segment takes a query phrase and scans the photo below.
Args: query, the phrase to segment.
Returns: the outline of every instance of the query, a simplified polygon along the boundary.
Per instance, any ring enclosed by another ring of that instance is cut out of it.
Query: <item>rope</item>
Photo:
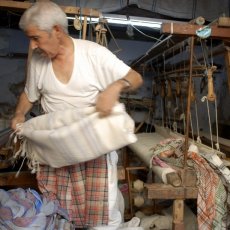
[[[176,113],[179,107],[178,103],[178,99],[176,96],[175,100],[176,98],[176,107],[173,111],[174,115],[173,130],[176,134],[177,131],[177,126],[176,117]]]
[[[183,112],[180,116],[180,120],[184,119],[183,120],[183,124],[184,132],[185,134],[185,128],[186,124],[185,119],[185,114]]]
[[[212,129],[211,124],[210,114],[209,110],[209,106],[208,101],[206,96],[204,96],[201,100],[202,102],[206,102],[204,101],[206,100],[208,115],[209,124],[210,134],[211,142],[212,150],[214,150],[213,145]]]
[[[201,42],[200,42],[202,50],[203,57],[204,63],[206,69],[207,71],[207,65],[208,63],[206,61],[204,51],[205,53],[204,48],[202,42]],[[199,40],[201,41],[201,39]]]
[[[199,128],[198,112],[197,107],[197,103],[195,98],[195,110],[196,118],[197,132],[197,136],[198,134],[197,139],[197,143],[201,143],[200,135]]]
[[[193,143],[194,141],[194,137],[193,126],[191,114],[190,112],[190,122],[192,135]]]
[[[80,22],[82,26],[82,16],[81,7],[79,12],[80,14]],[[82,37],[82,27],[79,32],[79,39],[83,38]]]
[[[212,38],[211,41],[211,64],[213,67],[213,49]]]
[[[220,151],[219,140],[218,125],[217,109],[217,102],[215,97],[215,109],[216,123],[216,129],[217,143],[215,145],[217,150]]]
[[[176,112],[178,109],[178,107],[176,107],[173,112],[174,112],[174,116],[173,129],[174,132],[177,132],[177,127],[176,116]]]
[[[163,109],[163,98],[161,96],[161,107],[162,121],[162,127],[164,127],[164,122]]]
[[[171,128],[171,124],[170,119],[171,121],[170,111],[171,105],[171,101],[168,100],[167,102],[168,116],[168,125],[170,130]]]

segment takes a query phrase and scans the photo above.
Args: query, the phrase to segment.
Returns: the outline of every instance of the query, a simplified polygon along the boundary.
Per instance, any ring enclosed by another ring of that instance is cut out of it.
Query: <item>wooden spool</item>
[[[208,82],[208,92],[207,99],[210,101],[215,101],[216,97],[216,95],[214,91],[213,79],[212,75],[213,77],[213,72],[218,68],[215,66],[210,67],[212,68],[208,68],[207,72]]]

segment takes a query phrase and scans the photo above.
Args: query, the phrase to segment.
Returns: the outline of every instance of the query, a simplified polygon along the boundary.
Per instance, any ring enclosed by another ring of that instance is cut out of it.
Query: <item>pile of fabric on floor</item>
[[[31,189],[26,189],[19,188],[6,191],[7,190],[0,189],[0,230],[7,230],[11,229],[16,230],[51,230],[59,229],[58,230],[72,229],[70,223],[67,221],[68,219],[67,213],[59,206],[59,202],[56,200],[49,200],[41,195],[35,190]]]

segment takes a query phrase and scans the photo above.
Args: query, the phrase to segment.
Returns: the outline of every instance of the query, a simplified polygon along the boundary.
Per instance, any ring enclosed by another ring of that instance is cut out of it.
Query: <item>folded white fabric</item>
[[[37,164],[45,164],[57,168],[91,160],[109,152],[113,151],[135,142],[137,139],[134,133],[134,122],[125,110],[125,106],[119,102],[113,109],[111,115],[104,117],[100,117],[93,107],[82,109],[73,109],[53,112],[33,118],[18,126],[17,134],[23,139],[23,147],[27,157],[32,163],[33,167]]]

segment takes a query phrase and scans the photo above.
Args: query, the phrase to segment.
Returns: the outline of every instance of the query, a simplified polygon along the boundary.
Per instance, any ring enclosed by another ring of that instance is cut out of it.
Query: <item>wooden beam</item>
[[[170,34],[175,35],[179,35],[187,37],[190,36],[196,36],[196,31],[204,26],[185,23],[175,23],[171,22],[173,23],[163,23],[162,26],[162,33]],[[214,25],[210,27],[211,29],[211,33],[210,37],[218,39],[229,39],[230,37],[230,28],[224,27],[219,27],[216,25]]]
[[[218,21],[218,25],[221,26],[226,27],[230,27],[230,18],[228,17],[219,17]]]
[[[148,192],[148,199],[195,199],[197,198],[198,190],[196,187],[174,187],[171,185],[165,184],[155,183],[153,184],[146,184],[145,187],[147,188]]]
[[[84,16],[93,17],[98,17],[100,16],[100,12],[98,10],[89,8],[83,8],[72,6],[60,6],[64,11],[67,14],[74,14],[78,15],[80,14]],[[0,3],[0,9],[1,7],[15,9],[25,10],[29,8],[32,4],[32,3],[27,2],[13,1],[1,0]]]
[[[27,188],[25,187],[36,188],[37,186],[36,175],[34,174],[32,174],[28,171],[21,171],[18,177],[16,177],[16,173],[18,172],[8,172],[0,173],[0,187],[13,187],[17,188],[18,187],[22,187]]]

